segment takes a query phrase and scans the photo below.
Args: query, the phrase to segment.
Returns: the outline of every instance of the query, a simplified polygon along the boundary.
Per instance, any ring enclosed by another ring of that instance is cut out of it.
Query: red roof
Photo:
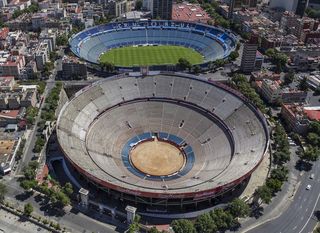
[[[19,110],[2,110],[0,113],[0,117],[7,118],[15,118],[13,119],[17,118],[18,114],[19,114]]]
[[[5,40],[9,32],[9,28],[7,27],[5,27],[1,29],[0,32],[0,39],[4,40],[4,38]]]
[[[309,119],[312,120],[320,121],[320,109],[318,110],[312,110],[304,109],[304,111]]]
[[[172,10],[172,19],[174,20],[185,21],[198,22],[207,23],[208,20],[212,18],[197,4],[183,3],[179,3],[181,4],[174,4]]]

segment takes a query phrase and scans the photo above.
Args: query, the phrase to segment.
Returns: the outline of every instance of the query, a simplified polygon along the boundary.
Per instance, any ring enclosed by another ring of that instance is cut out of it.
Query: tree
[[[219,208],[212,211],[211,210],[210,215],[213,221],[219,230],[222,231],[228,229],[234,225],[234,219],[231,213],[220,208]]]
[[[269,187],[272,192],[273,193],[277,193],[275,192],[281,191],[282,183],[283,185],[282,181],[281,181],[277,179],[269,178],[268,180],[267,178],[266,185]]]
[[[37,184],[36,180],[28,180],[26,179],[20,182],[20,186],[25,190],[29,190],[34,188]]]
[[[135,10],[140,11],[141,11],[143,5],[143,1],[141,0],[137,0],[135,4]]]
[[[309,134],[308,132],[307,139],[308,143],[314,146],[316,146],[320,145],[320,135],[316,134],[317,133],[310,132]]]
[[[28,203],[24,205],[24,215],[29,216],[30,216],[33,211],[33,206],[29,203]]]
[[[277,151],[273,153],[273,161],[275,164],[282,165],[290,160],[290,153],[289,153],[282,151]]]
[[[225,62],[226,61],[222,59],[218,59],[214,61],[214,64],[217,66],[215,67],[220,67],[224,66]]]
[[[307,91],[308,89],[307,77],[303,77],[305,78],[301,79],[298,85],[298,88],[302,91]]]
[[[56,204],[63,207],[69,205],[70,203],[70,198],[64,193],[60,191],[59,191],[55,193]]]
[[[178,61],[177,66],[179,69],[184,70],[188,69],[190,70],[192,66],[190,62],[186,59],[184,58],[180,58]]]
[[[272,58],[276,52],[275,53],[275,49],[271,48],[269,49],[267,49],[265,53],[268,57]]]
[[[3,203],[5,196],[7,192],[7,187],[2,183],[0,183],[0,203]]]
[[[201,72],[201,67],[199,65],[195,65],[193,68],[193,73],[197,74]]]
[[[318,134],[316,135],[320,135],[320,122],[316,121],[312,121],[309,126],[308,129],[309,132],[312,132]]]
[[[191,221],[184,219],[178,219],[180,220],[175,220],[171,223],[171,227],[172,227],[175,233],[196,233],[196,230],[193,225]]]
[[[319,156],[320,152],[319,148],[315,147],[309,146],[306,150],[299,155],[300,159],[306,162],[317,161],[317,160]]]
[[[200,215],[196,220],[195,225],[195,229],[196,227],[197,232],[206,233],[213,233],[217,231],[217,227],[213,221],[209,213],[207,213]]]
[[[57,52],[53,51],[52,52],[51,51],[49,55],[51,62],[53,62],[59,58],[59,56]]]
[[[238,198],[236,198],[229,204],[228,208],[230,212],[233,216],[234,218],[241,217],[243,218],[244,217],[248,216],[250,213],[250,208],[247,203],[246,203],[242,200]]]
[[[276,168],[271,171],[271,178],[280,180],[281,181],[287,181],[288,179],[288,175],[289,171],[288,168],[281,166]]]
[[[232,51],[229,56],[229,59],[232,61],[236,60],[239,56],[239,53],[236,51]]]
[[[292,83],[293,82],[295,77],[294,78],[294,74],[291,70],[290,72],[286,73],[284,77],[284,85],[288,85]]]
[[[273,56],[273,60],[276,66],[276,70],[279,72],[282,72],[284,68],[288,61],[288,56],[282,53],[277,53]]]
[[[63,188],[64,193],[69,197],[72,195],[73,191],[73,185],[72,187],[71,182],[70,184],[69,182],[65,184]]]
[[[268,186],[264,185],[259,187],[258,187],[255,192],[256,196],[261,199],[262,202],[266,204],[269,204],[271,202],[272,196],[272,192]]]
[[[56,38],[56,42],[57,46],[67,46],[68,42],[68,38],[66,34],[60,34],[62,35],[58,35]]]
[[[135,233],[139,231],[140,229],[139,223],[141,218],[139,215],[136,215],[132,223],[130,224],[129,229],[129,233]]]

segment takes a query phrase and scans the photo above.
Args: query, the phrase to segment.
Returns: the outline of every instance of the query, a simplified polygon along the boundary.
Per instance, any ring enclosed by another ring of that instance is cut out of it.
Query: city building
[[[0,127],[5,127],[9,124],[18,124],[21,119],[22,119],[25,112],[22,108],[21,110],[1,110],[0,113]]]
[[[32,90],[24,92],[23,91],[22,96],[20,101],[20,105],[21,107],[25,107],[27,108],[31,106],[31,107],[35,107],[37,103],[37,92],[35,91],[30,91]]]
[[[233,16],[234,11],[235,11],[248,8],[256,8],[257,4],[257,0],[230,0],[229,5],[229,18],[232,18]]]
[[[195,4],[187,3],[184,2],[182,3],[173,4],[172,13],[172,20],[187,21],[205,23],[207,23],[211,18],[206,11],[202,9],[202,8],[199,4]]]
[[[77,79],[86,78],[87,76],[87,67],[85,62],[82,62],[78,59],[74,57],[65,56],[63,57],[62,66],[62,78],[65,79]]]
[[[306,8],[307,10],[309,0],[298,0],[297,7],[295,13],[301,17],[303,17],[305,13]]]
[[[258,37],[256,36],[252,36],[250,40],[244,44],[243,52],[241,60],[241,65],[240,69],[244,72],[247,73],[251,73],[252,71],[261,69],[261,64],[262,66],[261,60],[261,56],[263,61],[263,56],[257,51],[258,47]]]
[[[269,5],[270,8],[280,8],[286,11],[296,12],[297,7],[298,3],[299,0],[270,0]]]
[[[18,93],[9,93],[8,96],[8,109],[19,109],[20,107],[20,94]]]
[[[20,140],[0,140],[0,173],[4,174],[2,175],[9,173],[11,170],[13,166],[15,161],[15,157],[17,152],[18,151],[21,140],[21,138],[18,139]]]
[[[309,120],[304,112],[303,105],[301,104],[282,104],[281,111],[281,115],[287,124],[289,130],[293,130],[292,131],[297,133],[304,134],[307,132],[309,124]]]
[[[0,91],[2,92],[11,91],[15,85],[15,80],[13,76],[3,76],[5,77],[0,77]]]
[[[7,1],[8,0],[0,0],[0,8],[4,7],[8,4]]]
[[[173,4],[172,0],[153,0],[153,4],[151,13],[153,18],[156,19],[160,18],[161,19],[171,19],[172,15],[172,10]]]
[[[309,120],[316,121],[320,121],[320,106],[315,106],[317,107],[304,107],[304,112],[307,116]]]
[[[47,43],[44,41],[40,43],[35,54],[35,59],[38,71],[39,70],[43,70],[44,68],[45,63],[49,62],[49,48],[48,43]]]
[[[281,82],[280,80],[274,81],[266,79],[263,79],[261,87],[261,93],[268,103],[280,103],[282,95],[282,91],[280,86]]]
[[[281,99],[282,103],[305,103],[305,102],[307,98],[308,93],[294,88],[290,88],[286,87],[288,88],[283,88],[281,92]]]
[[[274,80],[275,81],[280,80],[280,74],[278,74],[268,70],[259,70],[261,71],[256,71],[251,73],[250,81],[252,82],[257,81],[262,81],[264,79]]]

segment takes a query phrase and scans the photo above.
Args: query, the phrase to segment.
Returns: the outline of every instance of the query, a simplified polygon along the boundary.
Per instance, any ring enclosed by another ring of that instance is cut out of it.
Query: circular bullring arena
[[[219,83],[204,81],[195,76],[183,74],[159,72],[151,76],[129,76],[125,74],[111,77],[94,83],[78,92],[64,106],[59,116],[57,124],[57,136],[60,145],[71,166],[89,182],[106,191],[107,196],[135,205],[158,206],[184,206],[207,201],[233,189],[251,175],[264,156],[269,142],[267,125],[263,116],[253,105],[237,92]]]
[[[180,58],[186,58],[192,64],[197,64],[203,66],[214,60],[226,58],[235,49],[237,41],[236,36],[229,31],[224,29],[203,24],[187,22],[158,20],[148,20],[146,21],[134,21],[115,23],[111,23],[90,28],[80,32],[71,37],[69,41],[71,51],[77,56],[92,64],[97,64],[105,62],[111,62],[118,68],[129,68],[147,66],[176,65]]]

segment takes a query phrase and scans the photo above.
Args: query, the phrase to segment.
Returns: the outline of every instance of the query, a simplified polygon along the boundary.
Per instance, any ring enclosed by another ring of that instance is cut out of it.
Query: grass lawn
[[[107,61],[112,63],[117,66],[122,66],[126,67],[139,66],[160,65],[169,64],[176,64],[180,58],[184,58],[188,60],[192,64],[199,64],[203,62],[203,56],[199,53],[192,49],[180,46],[162,46],[148,46],[132,47],[128,47],[116,48],[104,53],[100,56],[100,60],[103,62]]]

